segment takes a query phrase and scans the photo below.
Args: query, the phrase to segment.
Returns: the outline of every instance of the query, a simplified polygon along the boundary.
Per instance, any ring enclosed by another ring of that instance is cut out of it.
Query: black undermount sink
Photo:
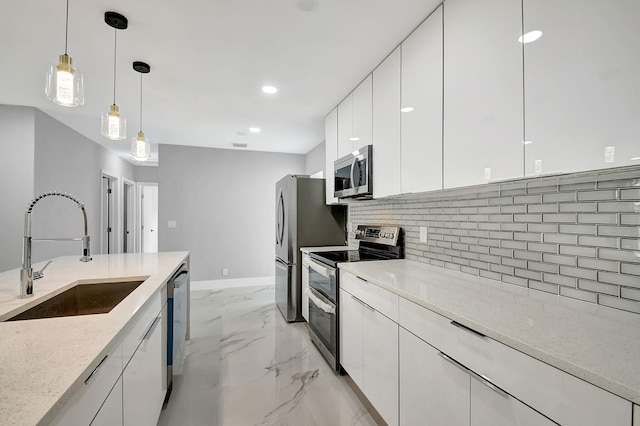
[[[29,309],[6,320],[11,321],[84,315],[108,313],[144,281],[128,281],[122,282],[79,284]]]

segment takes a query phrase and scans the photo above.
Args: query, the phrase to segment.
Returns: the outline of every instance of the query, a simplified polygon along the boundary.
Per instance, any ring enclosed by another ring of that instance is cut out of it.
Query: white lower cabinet
[[[359,294],[364,300],[351,294],[341,288],[339,305],[340,321],[340,363],[388,425],[398,425],[398,326],[396,322],[390,319],[371,306],[364,296]],[[360,285],[381,288],[362,280]],[[392,293],[387,292],[391,299],[396,298]]]
[[[438,355],[438,350],[406,330],[400,327],[399,351],[400,357],[399,367],[400,387],[400,424],[408,426],[424,424],[440,425],[457,426],[468,425],[470,416],[469,392],[470,375],[455,367]]]
[[[123,425],[123,392],[122,377],[121,375],[105,401],[90,426],[114,426]]]
[[[123,410],[124,424],[133,426],[156,425],[164,399],[162,372],[163,367],[162,358],[162,345],[161,326],[162,314],[158,314],[149,325],[146,332],[133,356],[123,372]],[[167,311],[165,306],[163,312]]]

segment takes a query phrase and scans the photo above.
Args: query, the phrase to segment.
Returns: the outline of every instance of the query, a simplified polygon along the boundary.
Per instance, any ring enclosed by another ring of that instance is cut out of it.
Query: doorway
[[[101,202],[102,206],[101,217],[101,254],[113,254],[115,245],[113,232],[115,220],[115,214],[114,191],[116,178],[105,174],[102,175],[101,194]]]
[[[158,187],[157,183],[144,183],[139,185],[140,191],[140,232],[141,252],[146,253],[154,253],[158,251]]]
[[[122,232],[122,253],[131,253],[135,252],[134,242],[135,240],[134,236],[135,216],[135,187],[133,182],[123,179],[122,219],[123,221]]]

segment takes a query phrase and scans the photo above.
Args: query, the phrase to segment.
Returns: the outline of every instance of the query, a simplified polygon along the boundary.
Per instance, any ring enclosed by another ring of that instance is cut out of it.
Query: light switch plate
[[[224,276],[228,276],[228,268],[223,268],[222,271],[222,275]]]
[[[172,220],[169,220],[168,223],[168,228],[176,228],[176,221]]]
[[[604,161],[608,163],[615,162],[615,147],[613,146],[608,146],[610,147],[605,147],[604,154]]]
[[[420,242],[423,243],[427,243],[428,241],[428,227],[424,226],[425,227],[420,227]]]
[[[534,169],[535,173],[539,174],[542,173],[542,160],[535,160],[534,165]]]

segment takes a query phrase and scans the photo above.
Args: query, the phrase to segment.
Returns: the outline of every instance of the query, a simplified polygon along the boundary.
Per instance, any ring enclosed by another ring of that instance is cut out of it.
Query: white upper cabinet
[[[401,193],[400,135],[401,81],[401,49],[397,48],[373,71],[373,185],[374,197],[378,198]]]
[[[443,14],[441,5],[402,43],[401,114],[401,189],[403,193],[420,192],[442,189],[442,170],[443,64]]]
[[[525,70],[525,160],[526,174],[530,175],[595,169],[640,163],[640,13],[640,2],[636,0],[565,0],[560,2],[549,0],[524,0],[524,32],[540,31],[541,35],[537,40],[524,44]]]
[[[338,199],[334,197],[335,182],[334,179],[334,163],[338,156],[338,112],[336,107],[327,116],[325,119],[325,162],[326,196],[326,204],[334,204],[338,202]]]
[[[447,0],[444,5],[444,187],[449,188],[483,183],[488,181],[519,177],[523,176],[523,81],[522,46],[518,39],[521,34],[522,18],[520,0]]]
[[[338,158],[346,155],[361,147],[372,143],[372,77],[370,74],[353,92],[338,105]]]

